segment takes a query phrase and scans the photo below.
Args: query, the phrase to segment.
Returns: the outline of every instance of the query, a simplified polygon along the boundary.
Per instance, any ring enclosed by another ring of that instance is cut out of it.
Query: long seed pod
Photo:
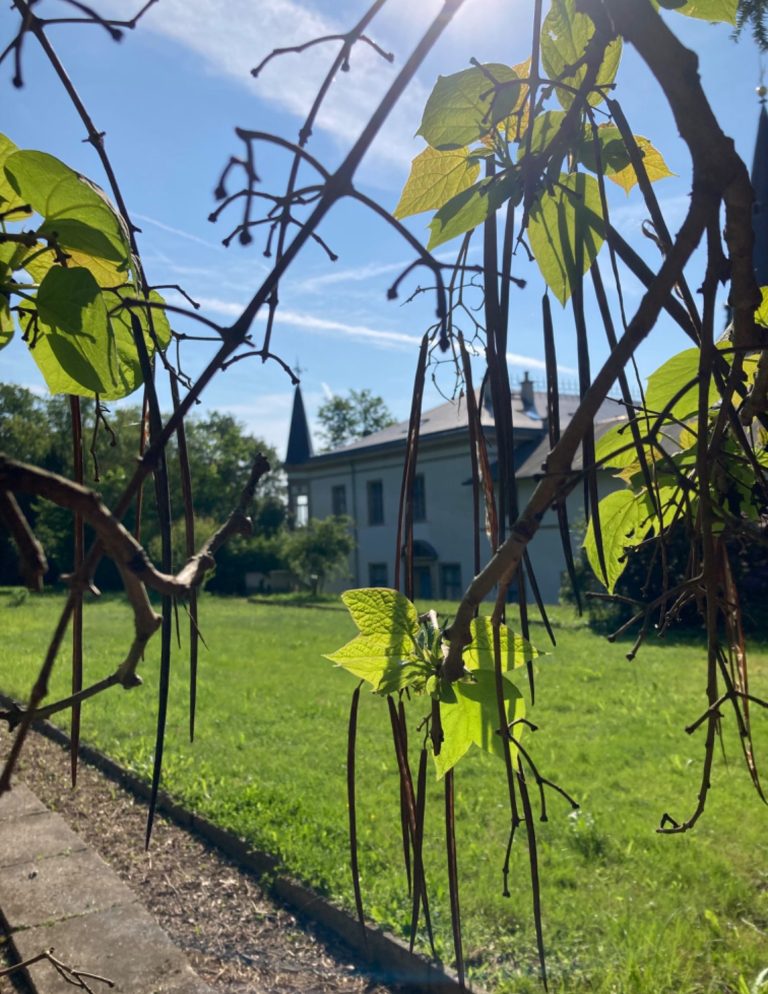
[[[71,686],[73,696],[83,688],[83,590],[78,588],[74,591],[75,601],[72,618],[72,663]],[[72,431],[73,457],[73,477],[76,483],[83,485],[84,479],[82,416],[79,396],[74,395],[69,396]],[[81,723],[81,706],[79,702],[72,705],[70,721],[70,769],[72,788],[76,787],[77,779]],[[85,552],[85,539],[83,516],[78,513],[74,517],[74,572],[78,573],[83,563]]]
[[[191,472],[185,427],[182,419],[177,430],[177,439],[181,486],[184,509],[185,535],[185,548],[187,559],[191,558],[196,550],[194,509]],[[198,603],[197,588],[190,592],[188,607],[189,621],[189,660],[190,672],[189,695],[189,741],[194,742],[197,693],[198,659],[199,653]],[[178,408],[180,399],[177,380],[173,375],[170,379],[174,408]]]
[[[446,844],[452,928],[456,968],[460,987],[465,989],[465,977],[462,940],[455,826],[454,770],[450,769],[444,777]]]
[[[350,853],[350,863],[357,916],[361,927],[364,944],[367,943],[359,870],[356,808],[356,748],[357,722],[360,692],[362,684],[362,680],[353,693],[350,708],[348,731],[347,764],[347,785]]]
[[[402,481],[399,501],[394,570],[394,588],[400,590],[401,563],[404,552],[406,561],[405,578],[405,595],[413,601],[413,518],[412,493],[418,448],[419,432],[429,341],[429,337],[425,334],[422,339],[415,375]],[[403,537],[406,541],[403,549]]]
[[[416,831],[414,841],[414,879],[409,948],[413,951],[418,925],[420,907],[426,895],[422,893],[421,883],[424,878],[423,857],[424,825],[426,802],[426,781],[428,752],[426,748],[421,749],[417,781],[416,800]]]
[[[400,779],[405,786],[405,796],[408,822],[407,826],[412,842],[416,837],[416,800],[408,758],[403,749],[402,738],[400,734],[398,712],[392,697],[388,695],[387,700]],[[432,955],[436,955],[427,893],[426,880],[422,865],[418,886],[421,892],[426,924]]]

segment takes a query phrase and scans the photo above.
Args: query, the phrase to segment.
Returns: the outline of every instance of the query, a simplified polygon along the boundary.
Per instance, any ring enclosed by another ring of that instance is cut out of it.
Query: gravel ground
[[[69,786],[69,755],[63,748],[35,733],[25,746],[18,774],[45,805],[61,814],[70,826],[112,866],[183,952],[202,979],[223,994],[291,994],[317,991],[329,994],[391,994],[392,988],[384,987],[368,976],[345,947],[318,927],[300,921],[263,891],[256,878],[201,840],[158,815],[149,854],[143,850],[146,806],[82,761],[75,792]]]

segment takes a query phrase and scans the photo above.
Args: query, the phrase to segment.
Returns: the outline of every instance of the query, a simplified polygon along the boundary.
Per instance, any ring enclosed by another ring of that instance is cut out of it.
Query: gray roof
[[[545,392],[534,392],[534,409],[524,409],[519,392],[512,394],[513,419],[518,455],[516,470],[518,476],[525,477],[534,476],[541,472],[543,463],[549,451],[546,414],[547,397]],[[456,401],[449,401],[423,412],[420,427],[419,448],[460,437],[468,431],[467,404],[463,397]],[[320,463],[357,458],[397,449],[405,445],[409,424],[406,419],[355,441],[346,446],[313,457],[304,464],[309,468]],[[596,427],[627,416],[623,404],[608,398],[601,407],[595,420]],[[579,396],[561,393],[559,400],[561,430],[569,423],[579,404]],[[493,429],[494,420],[492,411],[485,405],[482,410],[481,419],[484,426]]]

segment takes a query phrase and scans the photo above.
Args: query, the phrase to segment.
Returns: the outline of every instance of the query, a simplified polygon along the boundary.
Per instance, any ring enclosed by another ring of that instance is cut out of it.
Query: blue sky
[[[251,246],[224,248],[220,242],[237,222],[234,212],[211,225],[212,191],[228,156],[242,152],[233,130],[236,126],[275,132],[293,140],[332,50],[331,44],[274,61],[256,81],[248,71],[272,49],[349,28],[365,5],[349,0],[247,0],[160,0],[135,31],[116,46],[96,27],[60,26],[50,33],[97,126],[107,132],[107,144],[134,220],[143,228],[139,244],[152,283],[181,283],[211,318],[225,321],[234,317],[268,270],[259,235]],[[409,305],[402,302],[419,284],[420,272],[408,280],[399,301],[386,301],[386,289],[413,256],[383,223],[344,203],[326,220],[320,233],[340,258],[332,264],[319,246],[310,245],[283,284],[274,350],[302,368],[302,388],[311,419],[322,399],[355,386],[381,394],[397,417],[407,417],[417,347],[421,334],[433,319],[433,304],[425,293]],[[393,209],[421,141],[413,138],[427,96],[437,76],[466,68],[470,58],[514,64],[528,56],[530,0],[468,0],[365,160],[357,181],[360,188]],[[309,149],[331,169],[339,161],[429,20],[442,6],[440,0],[392,0],[368,33],[396,56],[393,67],[362,45],[354,52],[351,73],[339,75]],[[48,150],[106,187],[95,154],[83,141],[83,128],[30,38],[25,45],[25,88],[12,89],[10,59],[0,67],[0,129],[20,146]],[[714,26],[670,13],[669,23],[700,56],[702,81],[718,115],[742,156],[751,164],[758,113],[759,56],[750,38],[733,44],[728,26]],[[677,176],[656,185],[673,232],[684,216],[689,188],[689,161],[657,86],[631,51],[624,53],[616,93],[635,132],[651,138]],[[223,373],[204,394],[204,407],[229,411],[283,452],[293,388],[278,366],[248,359]],[[513,293],[510,361],[514,380],[528,368],[534,378],[544,377],[539,322],[542,284],[535,267],[519,256],[515,273],[529,281],[527,290]],[[617,187],[612,199],[614,223],[653,265],[656,249],[639,231],[645,213],[637,193],[628,198]],[[15,340],[1,355],[1,378],[42,390],[42,381],[23,344]],[[659,325],[637,358],[643,376],[687,343],[673,327]],[[554,302],[559,361],[564,380],[573,379],[576,359],[572,315]],[[288,167],[288,157],[262,148],[256,163],[267,189],[278,190]],[[141,5],[135,0],[94,0],[101,12],[125,18]],[[183,352],[184,369],[191,374],[203,367],[210,347],[198,343]],[[16,16],[4,5],[0,13],[0,48],[11,35]],[[594,364],[605,356],[602,328],[594,321]],[[415,234],[426,241],[427,214],[408,222]],[[454,384],[449,369],[436,370],[439,387],[449,392]],[[43,0],[39,9],[54,15],[64,10],[59,0]],[[630,278],[625,287],[629,306],[640,297]],[[439,394],[431,387],[425,403],[438,402]]]

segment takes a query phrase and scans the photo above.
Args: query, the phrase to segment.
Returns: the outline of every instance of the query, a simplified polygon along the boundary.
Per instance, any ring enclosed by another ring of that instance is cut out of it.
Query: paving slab
[[[19,783],[13,786],[11,790],[0,795],[0,821],[19,818],[31,814],[41,814],[47,811],[45,807],[25,784]]]
[[[85,849],[0,868],[0,904],[5,920],[13,931],[107,909],[123,904],[129,904],[137,900],[132,892],[111,870],[104,860],[91,850]]]
[[[112,980],[114,994],[214,994],[194,972],[183,955],[105,861],[93,851],[68,827],[61,816],[48,811],[26,787],[20,785],[0,799],[0,910],[18,958],[23,962],[51,949],[60,962]],[[71,994],[73,987],[48,961],[39,961],[27,970],[35,994]],[[95,994],[111,989],[97,981],[88,981]]]
[[[44,809],[43,813],[29,814],[22,817],[0,821],[0,867],[80,850],[87,848],[85,843],[64,823],[60,816]],[[2,895],[0,895],[0,909],[2,906]]]
[[[112,994],[212,994],[211,988],[197,977],[182,954],[142,907],[136,903],[29,929],[11,935],[21,959],[30,958],[47,949],[53,949],[55,956],[69,966],[77,966],[113,981]],[[29,968],[29,976],[39,994],[72,994],[73,987],[61,977],[49,962],[41,962]],[[110,990],[105,985],[92,981],[94,993]]]

